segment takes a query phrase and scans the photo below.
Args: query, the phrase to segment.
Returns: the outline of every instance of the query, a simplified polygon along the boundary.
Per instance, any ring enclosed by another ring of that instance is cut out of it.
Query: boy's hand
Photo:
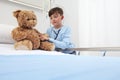
[[[43,35],[38,35],[40,36],[40,40],[44,41],[45,40],[49,40],[49,38],[47,36]]]

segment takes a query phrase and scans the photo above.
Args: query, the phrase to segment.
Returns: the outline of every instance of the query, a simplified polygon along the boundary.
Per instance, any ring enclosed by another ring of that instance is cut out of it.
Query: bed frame
[[[76,55],[80,55],[80,51],[103,51],[103,55],[104,57],[107,53],[107,51],[120,51],[120,47],[92,47],[88,48],[70,48],[66,50],[77,51],[78,51]]]

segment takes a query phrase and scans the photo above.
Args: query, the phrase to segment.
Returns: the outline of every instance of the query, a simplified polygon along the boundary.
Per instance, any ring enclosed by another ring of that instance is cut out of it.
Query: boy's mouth
[[[55,24],[58,22],[53,22]]]

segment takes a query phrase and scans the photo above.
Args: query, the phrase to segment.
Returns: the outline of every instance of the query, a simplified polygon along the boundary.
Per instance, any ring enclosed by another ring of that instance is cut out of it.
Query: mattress
[[[4,55],[1,55],[0,58],[0,80],[120,80],[120,58],[116,57],[105,57],[81,56],[75,56],[67,55],[69,56],[61,55],[57,56],[57,55],[36,55],[20,55],[22,56],[16,55],[12,55],[8,56]]]
[[[15,50],[13,46],[13,44],[0,44],[0,80],[120,80],[120,58],[118,57],[109,57],[91,56],[83,56],[67,55],[63,53],[52,51],[33,50],[31,51],[19,50]]]
[[[0,55],[68,55],[60,52],[52,51],[50,51],[36,50],[16,50],[14,49],[14,45],[12,44],[0,44]]]

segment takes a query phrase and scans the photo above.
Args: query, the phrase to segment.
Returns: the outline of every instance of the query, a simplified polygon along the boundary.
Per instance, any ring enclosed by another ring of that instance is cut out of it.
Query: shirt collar
[[[57,32],[61,29],[62,29],[63,26],[57,29],[53,27],[53,29],[56,33]]]

